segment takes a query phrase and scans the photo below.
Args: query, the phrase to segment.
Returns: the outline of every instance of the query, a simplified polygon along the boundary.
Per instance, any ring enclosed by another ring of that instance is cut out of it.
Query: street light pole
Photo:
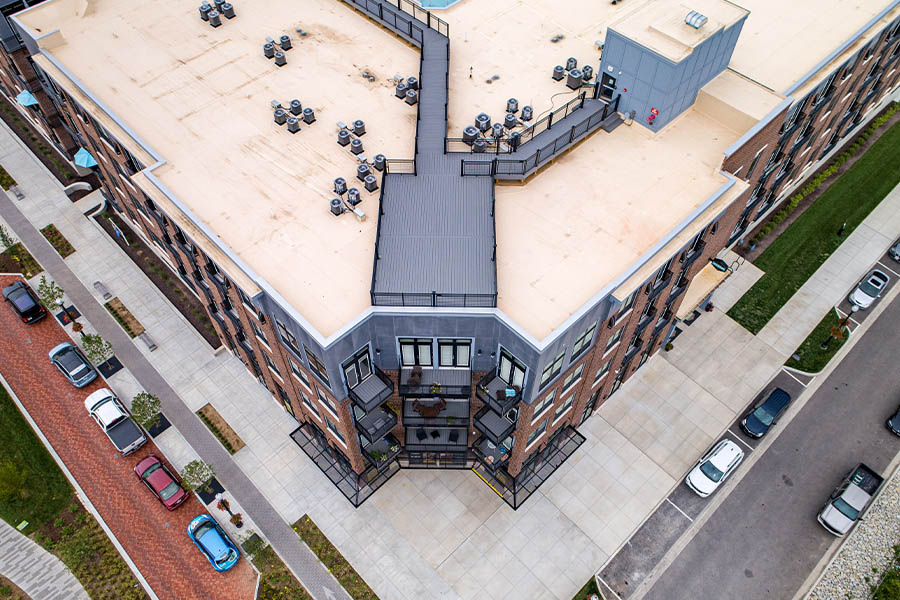
[[[854,304],[851,308],[850,312],[841,323],[840,326],[841,328],[846,327],[852,315],[859,311],[860,307]]]
[[[57,305],[62,309],[64,313],[70,320],[73,324],[75,322],[75,318],[71,315],[66,307],[63,299],[59,299],[58,301],[57,299]]]

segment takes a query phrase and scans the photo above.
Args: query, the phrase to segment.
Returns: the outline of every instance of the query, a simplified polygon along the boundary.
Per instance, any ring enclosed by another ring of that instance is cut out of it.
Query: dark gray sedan
[[[36,295],[24,281],[16,281],[8,286],[4,287],[2,291],[3,298],[8,302],[14,311],[24,323],[29,324],[34,323],[46,316],[47,312],[40,302]]]
[[[753,408],[740,423],[742,430],[751,437],[760,438],[767,433],[771,426],[774,425],[787,408],[791,400],[791,396],[785,391],[780,388],[775,388],[766,399]]]
[[[87,385],[97,377],[97,372],[80,350],[70,343],[64,342],[53,348],[49,353],[50,360],[63,375],[77,388],[81,388]]]

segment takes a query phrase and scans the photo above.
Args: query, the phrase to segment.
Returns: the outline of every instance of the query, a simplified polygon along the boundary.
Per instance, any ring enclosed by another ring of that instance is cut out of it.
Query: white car
[[[723,439],[714,446],[698,463],[687,476],[685,480],[686,485],[701,497],[707,497],[717,489],[737,467],[744,457],[744,452],[733,442],[727,439]]]
[[[888,275],[877,269],[875,269],[855,288],[848,298],[849,302],[863,309],[869,308],[877,298],[879,298],[888,285],[889,279]]]

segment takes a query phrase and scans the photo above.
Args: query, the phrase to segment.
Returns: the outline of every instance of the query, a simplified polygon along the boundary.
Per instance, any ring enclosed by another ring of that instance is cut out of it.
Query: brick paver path
[[[131,456],[122,458],[86,411],[83,402],[87,395],[108,384],[99,379],[81,390],[72,387],[47,359],[49,350],[69,338],[51,315],[32,326],[24,325],[7,306],[0,306],[0,371],[131,558],[160,599],[251,600],[255,595],[256,573],[245,559],[226,574],[217,573],[189,539],[186,528],[191,519],[205,511],[199,503],[191,500],[172,512],[167,511],[138,480],[133,472],[134,465],[149,454],[162,455],[151,441]],[[14,277],[0,275],[0,288],[14,281]]]
[[[0,519],[0,573],[10,580],[32,598],[51,600],[88,600],[88,596],[83,587],[59,559]]]

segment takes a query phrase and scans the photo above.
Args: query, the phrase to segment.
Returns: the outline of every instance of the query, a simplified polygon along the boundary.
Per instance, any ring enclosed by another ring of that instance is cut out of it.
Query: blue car
[[[76,389],[84,387],[97,378],[97,372],[80,350],[69,342],[64,342],[53,348],[49,353],[49,358],[51,362],[68,380]]]
[[[213,518],[207,514],[203,514],[192,520],[187,529],[189,535],[194,543],[203,553],[217,571],[224,572],[233,567],[239,561],[240,553],[238,549]]]
[[[761,438],[786,410],[791,400],[791,396],[781,388],[775,388],[764,401],[753,408],[739,424],[746,434],[754,438]]]

